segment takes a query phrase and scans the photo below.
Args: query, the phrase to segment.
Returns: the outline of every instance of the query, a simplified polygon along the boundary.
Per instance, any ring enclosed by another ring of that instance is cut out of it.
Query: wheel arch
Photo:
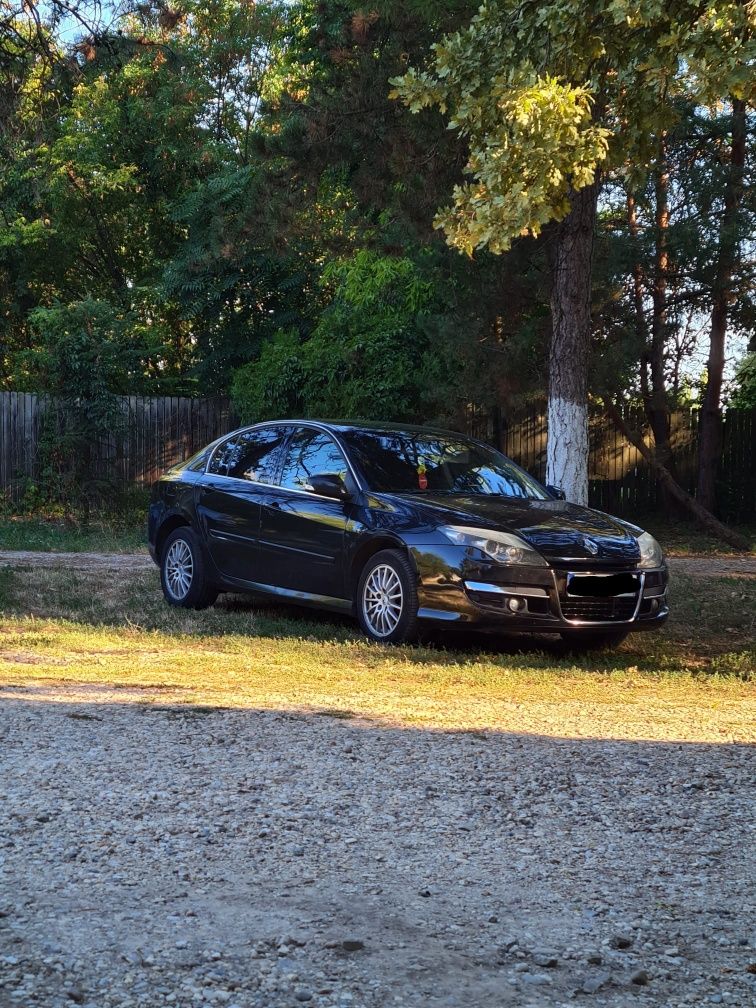
[[[179,512],[175,512],[168,515],[161,523],[157,531],[155,542],[155,553],[159,563],[160,561],[164,544],[168,536],[176,529],[182,527],[192,527],[191,522],[187,515]]]
[[[361,574],[366,564],[371,557],[385,549],[397,550],[407,557],[417,578],[417,567],[413,556],[406,543],[397,537],[385,533],[372,536],[358,545],[352,557],[349,572],[349,586],[353,599],[356,599],[357,588]]]

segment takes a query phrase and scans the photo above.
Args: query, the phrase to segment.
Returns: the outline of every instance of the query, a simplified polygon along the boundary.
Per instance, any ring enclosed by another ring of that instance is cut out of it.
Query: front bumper
[[[668,573],[666,566],[651,570],[628,567],[577,564],[573,566],[519,567],[482,562],[473,558],[461,547],[414,547],[413,554],[418,573],[419,615],[421,619],[460,624],[486,624],[502,630],[567,634],[593,629],[635,631],[655,629],[668,619],[667,589]],[[616,595],[605,593],[611,579],[620,574],[627,582]],[[582,578],[580,594],[574,594],[575,578]],[[597,595],[589,594],[591,582],[595,582]]]

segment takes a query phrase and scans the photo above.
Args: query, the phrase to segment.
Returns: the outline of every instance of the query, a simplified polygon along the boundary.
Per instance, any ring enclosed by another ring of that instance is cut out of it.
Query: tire
[[[208,579],[206,562],[200,538],[195,531],[188,526],[181,526],[170,533],[162,547],[160,561],[161,585],[165,599],[171,605],[182,608],[200,610],[211,606],[218,598],[218,591]],[[184,579],[179,573],[183,567]]]
[[[623,630],[607,630],[591,631],[588,630],[570,633],[562,633],[562,639],[576,651],[593,651],[610,650],[619,646],[628,636],[629,631]]]
[[[389,549],[378,552],[368,560],[359,579],[356,603],[357,617],[362,630],[368,638],[378,642],[396,644],[416,639],[418,627],[418,599],[415,571],[406,555],[396,550]]]

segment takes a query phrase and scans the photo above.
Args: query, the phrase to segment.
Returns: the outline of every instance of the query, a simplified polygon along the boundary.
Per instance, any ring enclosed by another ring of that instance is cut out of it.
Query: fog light
[[[525,608],[525,604],[524,600],[515,597],[509,599],[507,604],[510,610],[514,612],[518,612]]]
[[[650,611],[653,613],[657,612],[659,608],[659,601],[655,599],[652,599],[650,605]]]

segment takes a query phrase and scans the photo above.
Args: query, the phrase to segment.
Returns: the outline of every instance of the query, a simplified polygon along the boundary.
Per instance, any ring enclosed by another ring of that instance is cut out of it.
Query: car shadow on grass
[[[618,672],[629,668],[643,672],[718,672],[743,678],[750,638],[747,598],[740,599],[744,586],[735,587],[738,599],[732,597],[733,587],[723,580],[715,600],[711,584],[708,599],[693,598],[682,580],[670,625],[658,633],[634,633],[615,651],[582,653],[556,636],[508,635],[495,628],[464,629],[446,626],[424,628],[419,645],[398,648],[365,642],[353,618],[256,596],[223,594],[214,607],[199,612],[171,607],[163,600],[156,572],[128,572],[115,576],[110,572],[76,572],[57,569],[5,569],[0,572],[0,608],[9,616],[61,620],[117,632],[135,630],[163,634],[176,640],[226,638],[235,650],[241,637],[353,646],[372,650],[368,661],[400,661],[412,664],[469,664],[471,660],[502,664],[512,657],[523,656],[534,669],[558,668],[596,672]],[[742,627],[732,632],[732,622],[740,618]],[[716,604],[710,613],[705,606]]]

